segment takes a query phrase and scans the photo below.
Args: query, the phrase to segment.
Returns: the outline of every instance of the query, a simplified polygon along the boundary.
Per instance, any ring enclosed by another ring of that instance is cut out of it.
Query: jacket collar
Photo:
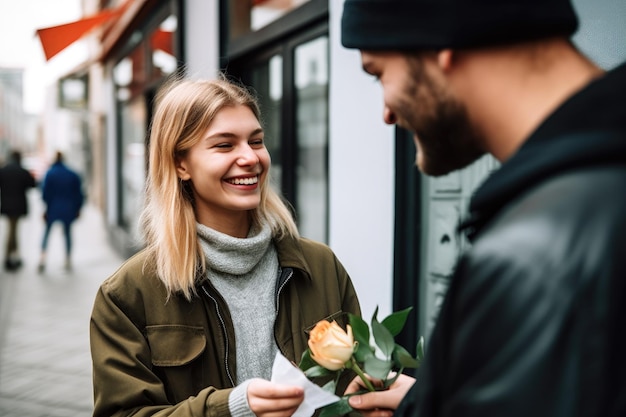
[[[302,271],[303,275],[310,280],[312,279],[311,270],[305,257],[302,248],[300,239],[294,238],[289,236],[285,236],[279,240],[275,238],[274,242],[277,251],[279,262],[281,268],[293,268]]]

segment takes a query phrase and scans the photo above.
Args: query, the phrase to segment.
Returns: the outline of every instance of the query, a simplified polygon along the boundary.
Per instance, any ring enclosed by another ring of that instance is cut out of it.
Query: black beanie
[[[569,0],[345,0],[342,21],[342,43],[344,47],[365,50],[403,50],[451,48],[466,48],[486,46],[543,38],[557,35],[570,36],[577,30],[578,22],[577,17]]]

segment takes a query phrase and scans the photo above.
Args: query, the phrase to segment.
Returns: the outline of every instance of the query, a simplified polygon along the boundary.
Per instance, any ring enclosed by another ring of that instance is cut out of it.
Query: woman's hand
[[[257,417],[290,417],[297,409],[304,399],[304,390],[300,387],[276,384],[266,380],[260,379],[254,379],[249,384],[247,390],[247,398],[250,409],[255,413]]]
[[[361,413],[364,417],[389,417],[393,415],[393,412],[398,406],[415,381],[412,377],[402,374],[398,378],[387,390],[381,391],[370,392],[350,397],[349,402],[350,406]],[[366,388],[362,384],[360,377],[355,377],[346,389],[345,394],[350,394],[362,391]]]

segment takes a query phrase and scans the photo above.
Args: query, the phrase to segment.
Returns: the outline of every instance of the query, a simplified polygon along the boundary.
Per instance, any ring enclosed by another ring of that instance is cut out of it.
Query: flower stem
[[[372,392],[376,391],[370,380],[369,380],[365,374],[361,369],[356,361],[354,357],[353,356],[349,362],[349,363],[348,367],[354,370],[364,383],[368,391]]]

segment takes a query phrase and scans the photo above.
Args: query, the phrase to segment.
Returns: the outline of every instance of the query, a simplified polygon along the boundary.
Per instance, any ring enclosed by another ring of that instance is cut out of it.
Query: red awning
[[[46,60],[49,60],[64,49],[79,39],[91,30],[119,16],[123,13],[125,5],[112,10],[105,10],[98,13],[73,22],[56,26],[46,28],[38,29],[36,33],[39,37],[45,54]]]
[[[174,55],[173,46],[173,33],[169,31],[165,31],[161,29],[156,29],[151,38],[151,45],[153,49],[157,50],[161,50],[172,56]]]

